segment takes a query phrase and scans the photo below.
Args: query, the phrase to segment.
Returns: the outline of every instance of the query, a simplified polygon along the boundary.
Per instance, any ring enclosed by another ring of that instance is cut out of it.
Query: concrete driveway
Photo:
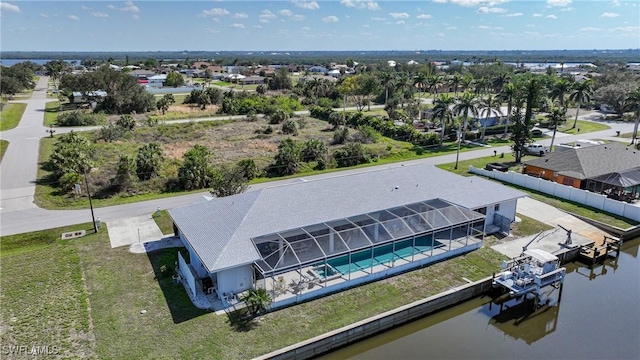
[[[108,232],[112,248],[136,244],[141,245],[147,242],[161,240],[164,236],[150,214],[141,216],[127,218],[109,221],[107,224]]]

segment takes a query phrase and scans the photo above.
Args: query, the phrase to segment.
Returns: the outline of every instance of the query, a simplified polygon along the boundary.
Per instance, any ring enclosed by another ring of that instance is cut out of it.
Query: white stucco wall
[[[221,295],[230,292],[239,293],[252,287],[253,285],[253,268],[251,264],[246,265],[230,269],[223,270],[217,273],[217,292]]]
[[[205,269],[197,255],[193,250],[189,244],[184,238],[183,234],[179,230],[179,237],[182,243],[186,248],[188,250],[190,259],[190,263],[192,267],[196,272],[199,278],[207,276],[208,274],[207,270]]]

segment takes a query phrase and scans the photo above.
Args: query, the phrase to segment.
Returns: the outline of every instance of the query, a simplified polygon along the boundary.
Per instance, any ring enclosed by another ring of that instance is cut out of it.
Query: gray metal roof
[[[526,196],[523,192],[477,177],[463,177],[429,165],[400,166],[350,175],[338,175],[334,177],[276,186],[169,210],[169,214],[201,260],[206,269],[211,272],[260,260],[260,255],[252,243],[251,238],[325,222],[438,198],[469,209],[473,209]]]
[[[640,166],[640,152],[635,148],[614,142],[613,143],[574,149],[570,149],[559,152],[554,152],[542,157],[524,162],[525,164],[551,170],[559,174],[582,180],[595,177],[602,175],[625,170]]]
[[[623,171],[606,174],[596,177],[592,178],[592,180],[615,186],[624,188],[629,187],[640,185],[640,167],[636,168]]]

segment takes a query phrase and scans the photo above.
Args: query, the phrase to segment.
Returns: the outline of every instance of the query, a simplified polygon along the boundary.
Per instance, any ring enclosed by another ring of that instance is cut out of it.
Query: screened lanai
[[[325,278],[332,276],[346,275],[354,271],[372,268],[377,265],[389,264],[401,259],[411,261],[414,256],[440,247],[444,247],[453,240],[481,234],[484,223],[484,215],[455,205],[438,198],[359,215],[320,223],[252,238],[253,242],[261,257],[256,266],[263,277],[271,277],[308,266],[315,267],[317,271],[313,275]]]

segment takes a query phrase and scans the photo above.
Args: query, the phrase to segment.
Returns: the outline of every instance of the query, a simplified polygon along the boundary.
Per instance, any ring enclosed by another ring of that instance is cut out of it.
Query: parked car
[[[548,148],[541,144],[537,143],[532,143],[525,146],[525,152],[532,155],[536,155],[543,156],[547,153],[549,152],[549,148]]]

